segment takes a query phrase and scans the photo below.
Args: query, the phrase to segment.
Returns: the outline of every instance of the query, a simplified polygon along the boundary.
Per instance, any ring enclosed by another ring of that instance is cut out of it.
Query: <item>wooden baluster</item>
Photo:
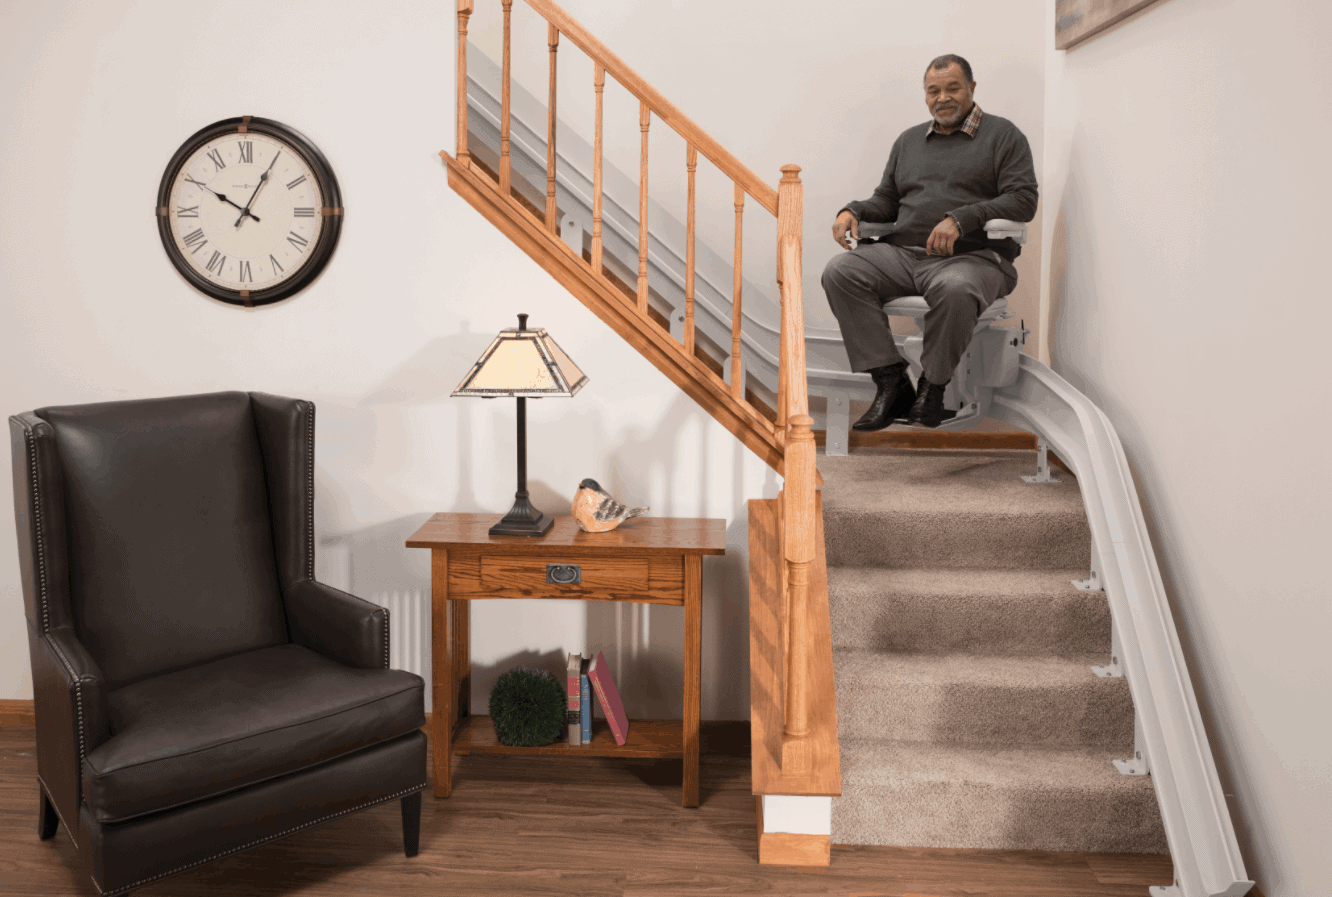
[[[555,174],[556,158],[556,109],[557,55],[559,32],[554,24],[548,24],[548,41],[550,54],[549,63],[548,134],[547,187],[545,214],[545,222],[547,230],[554,234],[556,230],[557,207],[556,202]]]
[[[506,198],[510,196],[511,183],[510,140],[511,54],[510,48],[511,38],[511,11],[513,0],[502,0],[503,10],[502,89],[501,135],[499,170],[499,186],[501,194]]]
[[[785,238],[793,238],[799,243],[802,225],[803,206],[802,187],[798,174],[800,166],[788,165],[781,168],[783,175],[778,188],[777,277],[782,308],[781,318],[784,329],[787,320],[787,304],[793,286],[799,296],[800,283],[792,284],[787,282],[787,273],[784,269],[783,243]],[[797,413],[789,403],[791,390],[790,375],[793,369],[789,354],[791,339],[783,328],[780,343],[779,373],[776,429],[779,445],[784,443],[789,416]],[[803,353],[803,330],[798,339]]]
[[[457,160],[465,167],[470,165],[470,154],[468,150],[467,64],[466,59],[468,20],[473,10],[473,0],[458,0],[458,29],[457,116],[458,120],[457,137]]]
[[[650,108],[646,102],[640,102],[641,151],[640,168],[639,262],[637,285],[637,302],[639,313],[646,316],[648,309],[648,291],[647,266],[648,244],[648,183],[649,129],[651,114]]]
[[[744,189],[736,182],[734,190],[735,228],[735,238],[733,272],[733,306],[731,362],[731,391],[734,398],[744,401],[741,346],[742,313],[741,308],[742,279],[743,225]]]
[[[602,271],[602,253],[603,127],[603,95],[605,76],[605,68],[599,61],[595,66],[594,76],[595,98],[595,115],[593,209],[593,227],[590,252],[592,272],[596,275],[600,275]]]
[[[688,190],[687,197],[686,268],[685,283],[685,322],[683,343],[686,354],[692,358],[694,354],[695,344],[694,321],[696,209],[696,188],[697,149],[692,142],[687,145]]]

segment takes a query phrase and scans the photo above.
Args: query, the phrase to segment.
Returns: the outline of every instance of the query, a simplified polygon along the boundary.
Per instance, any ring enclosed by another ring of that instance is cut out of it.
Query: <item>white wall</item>
[[[1053,366],[1100,405],[1118,428],[1135,475],[1191,671],[1250,875],[1268,897],[1332,894],[1332,727],[1327,708],[1332,679],[1326,660],[1332,617],[1326,565],[1332,480],[1325,454],[1330,430],[1320,406],[1328,379],[1324,352],[1332,311],[1319,242],[1332,189],[1326,158],[1332,85],[1325,62],[1332,6],[1297,0],[1169,0],[1067,53],[1047,50],[1045,220]],[[1053,33],[1053,4],[1048,4],[1046,34]]]
[[[1038,172],[1042,164],[1044,7],[1043,0],[963,1],[920,3],[855,0],[815,5],[795,0],[680,0],[612,3],[605,0],[566,0],[559,4],[637,72],[769,185],[776,187],[784,164],[798,164],[804,186],[804,297],[807,323],[837,329],[819,282],[825,263],[838,251],[830,232],[837,212],[850,200],[868,198],[879,183],[892,143],[903,129],[928,120],[922,84],[925,67],[934,56],[952,51],[968,59],[978,84],[976,98],[983,109],[1014,121],[1030,139]],[[697,178],[698,234],[724,258],[731,258],[734,222],[732,182],[700,156]],[[636,181],[640,156],[639,102],[608,76],[604,94],[605,157]],[[650,130],[650,192],[682,221],[686,210],[685,142],[655,117]],[[548,93],[548,54],[545,21],[520,1],[513,6],[512,66],[515,80],[543,100]],[[559,117],[567,123],[581,122],[585,138],[593,134],[594,96],[592,62],[565,38],[558,53]],[[776,234],[772,216],[751,200],[746,205],[744,269],[772,281]],[[1009,303],[1033,328],[1039,305],[1039,244],[1034,238],[1018,260],[1020,283]],[[502,16],[499,2],[477,2],[468,36],[495,61],[501,58]]]
[[[448,394],[492,335],[523,310],[548,327],[592,379],[578,398],[530,405],[533,495],[547,513],[563,511],[579,478],[594,475],[625,499],[650,504],[655,514],[727,518],[731,552],[705,562],[704,677],[704,718],[747,718],[745,499],[775,493],[777,478],[449,190],[436,151],[454,146],[454,16],[437,2],[401,2],[376,8],[354,3],[230,0],[200,7],[150,0],[91,3],[28,1],[0,6],[0,114],[10,125],[0,139],[0,272],[3,332],[18,335],[0,361],[0,399],[11,412],[44,405],[241,388],[313,398],[319,406],[317,508],[321,576],[373,599],[428,593],[426,554],[401,544],[431,510],[507,510],[513,491],[513,413],[499,404],[449,400]],[[574,0],[565,6],[678,105],[774,185],[785,162],[801,163],[806,187],[806,300],[811,320],[831,324],[816,278],[835,248],[825,233],[842,202],[870,194],[897,131],[926,117],[918,82],[929,57],[957,51],[973,61],[983,106],[1040,133],[1039,2],[914,5],[857,0],[815,18],[799,3],[608,3]],[[160,175],[176,146],[211,121],[244,114],[272,117],[304,132],[330,157],[349,211],[337,255],[317,284],[277,306],[246,311],[209,300],[187,286],[165,260],[151,212]],[[473,611],[477,698],[507,665],[590,647],[617,646],[631,713],[678,714],[681,620],[677,610],[497,604]],[[0,697],[30,697],[16,556],[0,559]],[[607,88],[608,156],[637,171],[637,110],[613,84]],[[545,96],[545,32],[528,6],[515,5],[517,69]],[[700,165],[700,233],[730,247],[731,191]],[[590,63],[577,90],[578,53],[566,43],[561,58],[561,116],[591,118]],[[670,196],[683,182],[683,143],[673,172],[654,147],[653,192]],[[498,50],[499,4],[482,2],[472,33]],[[749,214],[746,233],[762,234],[759,214]],[[1023,278],[1035,309],[1036,270]],[[14,538],[5,514],[0,543]]]
[[[198,5],[148,0],[96,4],[35,1],[0,5],[0,147],[0,333],[0,406],[11,413],[39,406],[229,389],[256,389],[313,399],[318,407],[316,519],[321,575],[366,597],[429,591],[428,553],[402,544],[432,510],[506,511],[514,496],[513,403],[451,400],[449,394],[491,338],[522,310],[544,325],[591,377],[575,399],[529,403],[530,474],[536,504],[548,513],[566,513],[578,480],[592,475],[627,500],[651,505],[655,515],[725,517],[733,549],[724,559],[705,559],[704,718],[748,718],[745,500],[775,492],[776,476],[450,190],[437,152],[453,141],[453,18],[435,3],[226,2]],[[338,251],[320,280],[299,297],[249,311],[213,301],[191,289],[169,266],[151,213],[161,173],[177,145],[209,122],[245,113],[270,117],[302,130],[331,159],[348,211]],[[475,609],[473,646],[481,708],[496,669],[537,658],[561,670],[560,652],[621,646],[626,702],[636,715],[679,714],[682,611],[658,607],[615,615],[614,608],[499,602]],[[13,524],[7,511],[0,522],[0,655],[0,699],[31,697]]]

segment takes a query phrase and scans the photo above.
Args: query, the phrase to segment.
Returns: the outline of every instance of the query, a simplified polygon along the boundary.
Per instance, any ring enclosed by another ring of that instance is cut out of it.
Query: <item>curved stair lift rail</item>
[[[1155,897],[1243,897],[1254,884],[1247,877],[1145,523],[1120,440],[1104,412],[1039,360],[1022,354],[1018,375],[1012,384],[994,391],[989,416],[1034,432],[1068,463],[1078,479],[1092,534],[1093,580],[1100,576],[1111,608],[1114,639],[1136,711],[1141,742],[1134,749],[1144,751],[1153,781],[1175,869],[1175,886],[1151,889]]]

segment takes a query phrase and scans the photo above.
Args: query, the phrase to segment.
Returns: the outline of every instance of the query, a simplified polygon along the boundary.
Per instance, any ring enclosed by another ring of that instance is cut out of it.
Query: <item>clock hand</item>
[[[275,155],[266,170],[261,174],[259,182],[256,186],[249,200],[235,223],[235,227],[238,228],[243,220],[247,215],[254,217],[250,212],[250,208],[257,195],[268,179],[272,168],[276,162],[281,153],[280,149]],[[256,217],[255,221],[260,221]]]
[[[223,194],[219,193],[206,185],[194,180],[191,178],[186,178],[191,182],[214,194],[218,199],[240,210],[244,213],[258,222],[260,219],[238,205],[228,198]]]

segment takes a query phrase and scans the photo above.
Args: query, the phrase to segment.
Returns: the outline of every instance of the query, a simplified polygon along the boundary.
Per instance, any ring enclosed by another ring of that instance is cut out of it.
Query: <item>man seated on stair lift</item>
[[[1018,277],[1012,263],[1021,250],[1016,240],[987,240],[984,222],[997,218],[1028,222],[1035,216],[1038,192],[1029,141],[1011,121],[982,111],[973,99],[976,86],[968,61],[950,53],[931,61],[924,76],[925,99],[932,120],[904,131],[894,143],[881,182],[870,199],[846,204],[832,228],[836,243],[849,250],[830,259],[821,281],[840,327],[852,370],[870,373],[878,390],[867,412],[852,425],[855,430],[879,431],[901,417],[916,426],[937,427],[944,419],[943,392],[968,345],[980,312],[1014,288]],[[923,322],[922,376],[914,390],[881,305],[888,300],[908,295],[922,295],[929,307]],[[859,223],[893,222],[892,233],[880,241],[859,242]]]

